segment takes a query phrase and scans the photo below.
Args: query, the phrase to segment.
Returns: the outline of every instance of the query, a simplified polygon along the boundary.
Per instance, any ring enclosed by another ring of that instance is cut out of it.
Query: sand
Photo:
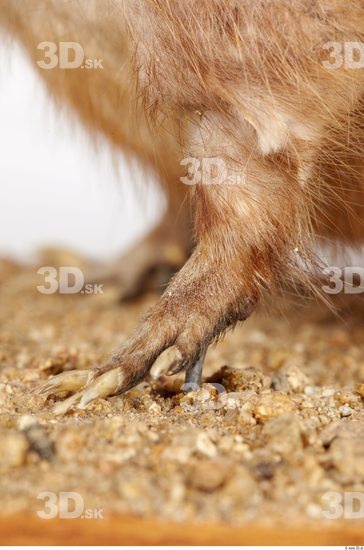
[[[208,353],[201,390],[187,394],[181,392],[182,376],[145,382],[125,395],[97,401],[84,411],[72,411],[62,418],[52,415],[52,407],[59,397],[42,397],[33,392],[50,376],[73,369],[91,368],[99,364],[132,332],[140,317],[159,297],[151,293],[129,304],[120,304],[118,288],[105,285],[103,295],[45,295],[36,290],[41,281],[34,267],[22,267],[4,259],[0,264],[0,452],[1,517],[26,514],[36,517],[39,510],[47,513],[46,498],[38,498],[44,491],[54,493],[58,506],[60,493],[73,492],[80,495],[86,511],[95,519],[124,515],[180,522],[213,522],[237,526],[261,522],[274,525],[332,525],[343,520],[362,525],[364,519],[351,519],[348,506],[341,512],[329,505],[332,491],[341,499],[344,493],[357,492],[364,498],[364,330],[360,308],[343,310],[339,319],[324,307],[300,302],[262,312],[233,332]]]

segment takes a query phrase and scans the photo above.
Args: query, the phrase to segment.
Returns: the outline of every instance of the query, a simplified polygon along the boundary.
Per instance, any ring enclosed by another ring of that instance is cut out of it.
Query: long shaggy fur
[[[323,46],[328,42],[364,42],[364,2],[358,1],[343,4],[340,0],[291,1],[287,0],[137,0],[125,2],[125,9],[135,47],[135,66],[138,70],[140,91],[145,109],[153,121],[162,111],[168,119],[176,120],[184,128],[182,146],[187,156],[224,158],[232,171],[244,171],[244,182],[240,189],[195,189],[202,212],[197,215],[197,235],[205,235],[210,249],[217,248],[226,258],[234,250],[234,263],[240,260],[239,269],[245,288],[259,287],[260,283],[270,286],[276,275],[293,275],[310,284],[309,271],[315,272],[313,249],[318,237],[357,241],[363,235],[363,109],[364,71],[342,68],[329,71],[322,63],[328,56]]]
[[[329,71],[323,64],[329,54],[324,45],[328,42],[364,42],[364,0],[134,0],[92,1],[34,0],[26,3],[6,0],[0,16],[3,26],[18,36],[34,59],[37,43],[43,40],[74,40],[88,47],[88,55],[105,58],[105,71],[86,74],[79,71],[42,71],[53,93],[73,106],[88,125],[105,133],[116,146],[129,150],[156,170],[167,191],[174,216],[186,190],[179,181],[181,160],[188,156],[200,159],[215,157],[224,160],[229,175],[240,175],[239,184],[210,185],[203,180],[189,190],[194,219],[196,249],[173,281],[126,348],[115,359],[116,364],[128,364],[129,387],[144,376],[159,353],[174,343],[183,355],[182,367],[189,368],[207,346],[227,328],[250,314],[265,289],[274,289],[289,278],[312,287],[312,274],[318,270],[315,250],[320,239],[360,243],[364,236],[363,219],[364,70],[342,67]]]

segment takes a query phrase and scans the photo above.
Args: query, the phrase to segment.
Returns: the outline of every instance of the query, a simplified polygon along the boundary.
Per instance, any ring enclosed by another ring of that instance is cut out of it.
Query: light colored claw
[[[169,373],[173,368],[177,367],[182,359],[182,355],[180,351],[177,346],[171,346],[162,352],[156,360],[151,368],[150,373],[151,377],[156,380],[161,376]]]
[[[63,415],[71,409],[71,408],[76,407],[79,409],[85,409],[88,404],[98,398],[108,397],[117,391],[120,387],[122,383],[122,375],[120,369],[113,369],[106,372],[97,378],[83,390],[78,392],[67,399],[55,405],[52,411],[55,415]]]
[[[62,373],[50,379],[37,390],[37,393],[47,395],[60,393],[68,391],[72,391],[73,392],[78,391],[88,384],[92,379],[94,372],[93,370],[75,370],[70,372]]]
[[[83,409],[92,401],[98,398],[108,397],[118,391],[122,385],[122,374],[121,369],[116,368],[102,374],[81,392],[81,401],[76,408]]]
[[[66,412],[79,402],[82,396],[82,392],[78,392],[67,399],[63,401],[59,402],[54,406],[52,410],[53,414],[57,415],[62,415],[66,414]]]

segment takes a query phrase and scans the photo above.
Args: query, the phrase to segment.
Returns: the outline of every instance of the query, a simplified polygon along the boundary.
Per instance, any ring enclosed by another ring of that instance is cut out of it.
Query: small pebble
[[[25,464],[29,447],[28,441],[23,434],[13,431],[4,431],[1,436],[0,470],[3,472],[13,468],[17,468],[22,466]]]
[[[289,391],[298,392],[303,391],[305,387],[309,384],[309,379],[297,366],[293,365],[287,365],[280,370],[273,379],[273,386],[276,390],[280,391],[289,392]]]
[[[191,468],[188,478],[189,485],[203,492],[212,492],[222,487],[231,473],[231,468],[225,465],[205,460],[199,462]]]
[[[200,433],[197,438],[196,443],[196,449],[201,453],[206,456],[210,458],[212,458],[216,457],[217,453],[217,449],[215,445],[211,440],[206,433]]]
[[[282,393],[275,393],[262,396],[258,401],[254,409],[254,413],[256,418],[261,421],[264,421],[268,419],[294,410],[295,406],[290,397]]]
[[[346,417],[351,416],[354,411],[352,408],[347,405],[342,405],[344,406],[339,407],[339,412],[340,410],[341,417]]]

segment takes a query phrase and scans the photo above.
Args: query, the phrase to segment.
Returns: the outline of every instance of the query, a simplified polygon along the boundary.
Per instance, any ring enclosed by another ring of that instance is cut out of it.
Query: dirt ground
[[[118,515],[153,517],[180,522],[222,522],[237,526],[253,522],[280,523],[289,525],[309,522],[332,525],[337,521],[324,516],[336,512],[327,493],[364,493],[364,330],[362,309],[343,311],[339,319],[323,307],[299,303],[257,315],[243,326],[239,327],[209,352],[204,372],[205,383],[199,391],[186,394],[180,391],[182,377],[147,381],[125,395],[97,401],[85,411],[73,411],[62,417],[55,417],[50,410],[58,398],[50,396],[47,400],[34,392],[49,376],[72,369],[84,369],[99,364],[131,333],[141,315],[157,298],[152,294],[127,305],[119,303],[117,287],[105,287],[101,295],[43,295],[35,288],[42,282],[34,268],[23,268],[3,259],[0,265],[0,464],[1,516],[32,514],[47,509],[39,495],[45,491],[54,493],[75,492],[80,495],[89,514],[106,518]],[[364,518],[345,521],[363,525]]]

